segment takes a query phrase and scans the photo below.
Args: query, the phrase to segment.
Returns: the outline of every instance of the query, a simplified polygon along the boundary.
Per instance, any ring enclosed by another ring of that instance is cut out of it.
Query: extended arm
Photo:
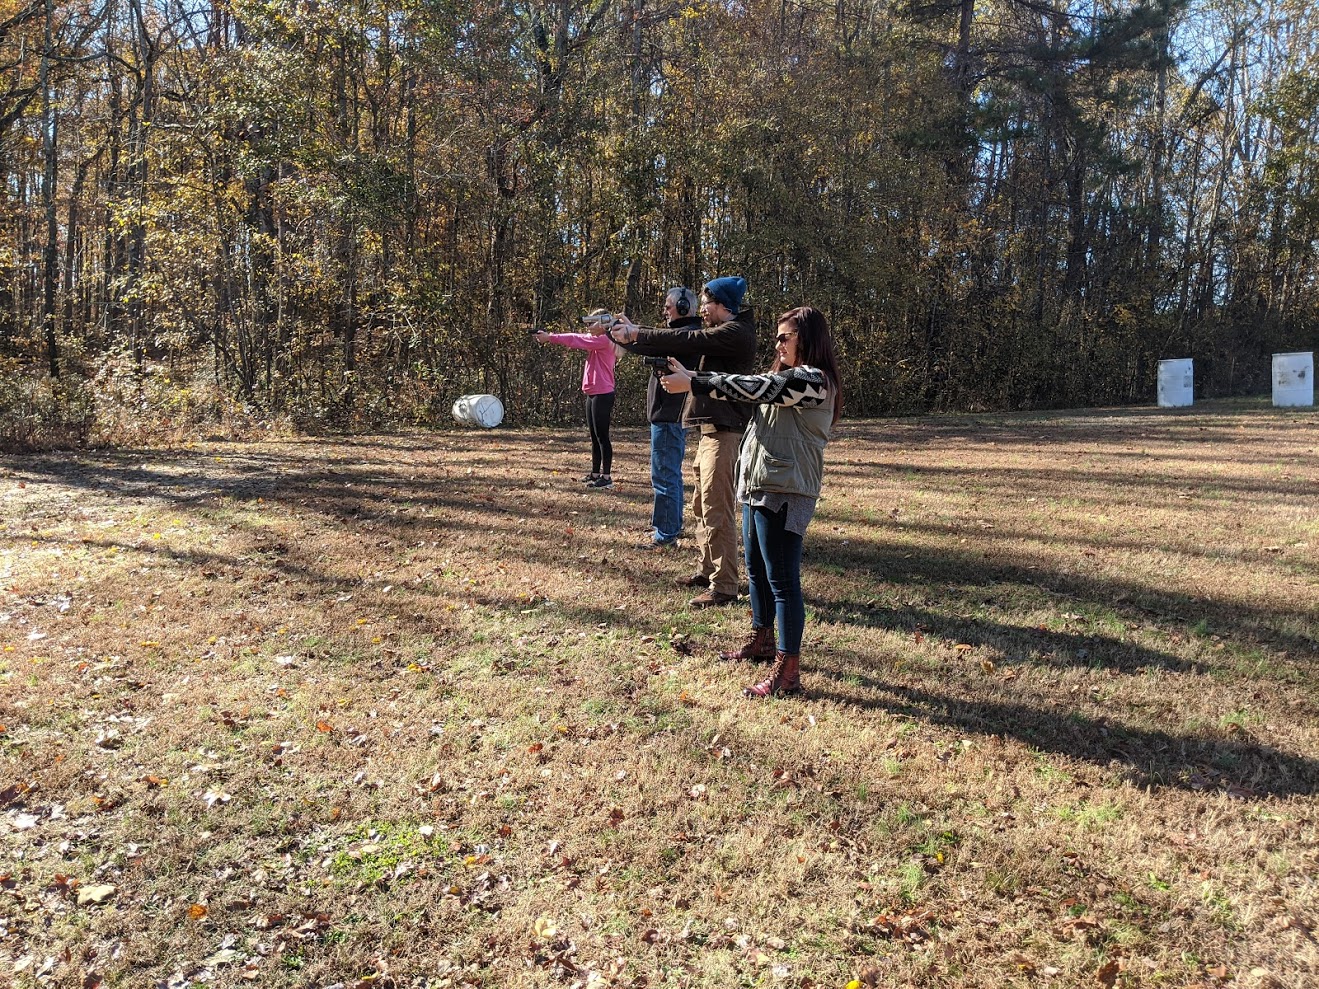
[[[708,395],[729,401],[809,408],[823,405],[828,399],[830,386],[827,378],[821,370],[806,366],[797,366],[784,369],[777,373],[758,375],[710,374],[697,375],[691,378],[691,389],[695,394]]]
[[[583,350],[603,350],[613,345],[611,339],[604,335],[567,333],[555,334],[541,332],[535,335],[538,341],[552,343]]]
[[[650,356],[673,356],[684,358],[707,356],[730,358],[745,358],[750,364],[755,348],[754,327],[737,323],[726,323],[718,326],[699,329],[640,329],[635,332],[635,342],[626,349],[638,354]]]

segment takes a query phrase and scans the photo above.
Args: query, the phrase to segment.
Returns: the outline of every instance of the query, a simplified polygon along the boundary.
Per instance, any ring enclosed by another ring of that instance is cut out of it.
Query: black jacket
[[[745,307],[729,321],[713,327],[690,330],[682,329],[640,329],[636,342],[627,349],[645,355],[677,357],[689,370],[737,374],[751,373],[756,358],[756,334],[753,310]],[[708,395],[689,394],[684,405],[682,422],[685,427],[714,425],[721,429],[741,432],[747,423],[752,407],[741,403],[723,401]]]
[[[649,377],[647,388],[647,402],[648,418],[651,423],[677,423],[681,421],[686,398],[686,394],[665,392],[659,385],[658,377],[652,373]],[[692,315],[668,323],[668,329],[690,332],[701,329],[702,322],[700,316]]]

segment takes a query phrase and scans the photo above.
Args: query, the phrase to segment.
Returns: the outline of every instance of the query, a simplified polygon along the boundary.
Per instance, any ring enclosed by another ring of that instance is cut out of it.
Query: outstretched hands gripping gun
[[[660,358],[667,364],[666,373],[660,375],[658,369],[656,372],[660,379],[661,386],[667,392],[677,394],[691,391],[691,381],[693,373],[684,367],[678,359],[673,357]]]
[[[603,310],[598,310],[581,317],[582,322],[593,329],[599,327],[606,331],[610,330],[620,322],[618,316]]]
[[[599,309],[581,317],[581,321],[589,332],[593,334],[609,333],[611,329],[619,323],[618,317],[604,309]],[[529,334],[539,342],[546,342],[551,336],[550,332],[540,327],[532,327],[528,329]]]
[[[620,344],[628,344],[636,342],[639,328],[624,312],[613,315],[607,331],[611,339]]]

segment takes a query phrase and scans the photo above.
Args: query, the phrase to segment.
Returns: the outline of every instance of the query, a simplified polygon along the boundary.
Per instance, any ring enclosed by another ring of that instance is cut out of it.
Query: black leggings
[[[592,473],[607,475],[611,473],[613,451],[610,436],[610,422],[615,402],[615,392],[586,396],[586,416],[592,444]]]

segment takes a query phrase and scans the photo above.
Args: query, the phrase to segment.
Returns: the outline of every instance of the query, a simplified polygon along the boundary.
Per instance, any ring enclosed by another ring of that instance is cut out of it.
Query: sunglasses
[[[783,333],[777,334],[775,338],[776,344],[784,344],[790,339],[799,335],[795,332],[791,332],[789,333]]]

